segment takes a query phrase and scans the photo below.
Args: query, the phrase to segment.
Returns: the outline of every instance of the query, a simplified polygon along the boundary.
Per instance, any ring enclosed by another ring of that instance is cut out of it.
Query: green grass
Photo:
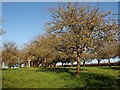
[[[46,68],[48,69],[42,68],[22,68],[10,69],[2,70],[2,84],[3,88],[77,88],[86,89],[97,90],[98,88],[103,89],[103,88],[106,90],[106,88],[108,88],[112,90],[120,90],[120,67],[111,67],[113,68],[105,67],[81,67],[80,74],[81,75],[77,76],[75,74],[75,67],[70,67],[66,68]]]

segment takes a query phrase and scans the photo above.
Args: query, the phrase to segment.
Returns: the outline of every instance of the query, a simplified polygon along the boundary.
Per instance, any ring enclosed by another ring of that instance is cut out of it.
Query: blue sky
[[[17,3],[12,3],[6,2],[8,3],[3,3],[2,6],[3,11],[2,9],[3,24],[3,28],[6,32],[6,33],[3,37],[3,42],[8,41],[13,41],[17,43],[19,45],[26,43],[31,40],[38,34],[42,34],[44,32],[44,28],[45,24],[49,19],[50,21],[50,18],[48,14],[48,8],[52,6],[55,6],[54,3],[28,3],[30,2],[24,3],[19,2]]]
[[[77,1],[82,2],[119,2],[119,0],[2,0],[2,2],[79,2]]]
[[[18,46],[19,45],[22,45],[30,41],[31,40],[33,40],[35,36],[39,34],[43,34],[45,29],[45,27],[44,29],[45,23],[49,22],[51,19],[49,12],[48,14],[48,9],[51,8],[55,8],[57,5],[57,3],[51,2],[19,2],[3,2],[2,5],[2,9],[3,25],[3,30],[7,31],[6,32],[6,33],[3,37],[3,42],[12,41],[16,42]],[[113,13],[118,13],[118,5],[117,1],[116,3],[103,2],[104,3],[99,3],[99,6],[101,11],[105,11],[112,10]],[[96,5],[95,2],[93,5],[97,6]]]

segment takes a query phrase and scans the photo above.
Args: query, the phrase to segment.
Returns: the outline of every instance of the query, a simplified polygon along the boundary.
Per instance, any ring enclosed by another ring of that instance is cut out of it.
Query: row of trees
[[[14,59],[15,60],[20,64],[26,61],[28,57],[33,61],[33,65],[36,66],[40,66],[40,65],[45,67],[49,66],[54,65],[58,62],[60,62],[64,63],[64,61],[69,62],[77,62],[77,64],[76,71],[78,76],[80,72],[80,64],[82,60],[85,64],[85,61],[91,59],[97,59],[98,61],[98,65],[102,58],[103,59],[108,59],[109,66],[111,66],[110,63],[110,58],[115,57],[119,55],[118,50],[118,25],[115,20],[116,19],[111,18],[111,12],[99,12],[99,9],[91,6],[85,6],[81,5],[78,3],[63,3],[65,4],[60,4],[59,3],[58,8],[52,8],[50,9],[50,13],[53,19],[53,20],[47,23],[46,26],[46,33],[42,35],[38,36],[22,50],[18,50],[14,44],[7,43],[7,44],[3,45],[3,61],[10,64],[11,60],[15,63]],[[16,57],[20,57],[17,60]]]
[[[17,46],[16,47],[15,43],[11,42],[4,43],[3,47],[2,56],[3,56],[2,61],[7,64],[8,64],[9,67],[11,67],[16,64],[19,64],[21,67],[21,64],[25,63],[28,59],[29,57],[32,60],[33,64],[33,66],[37,66],[36,67],[40,66],[40,65],[45,67],[53,65],[56,66],[57,61],[58,62],[62,62],[62,65],[67,62],[71,62],[73,66],[73,64],[76,60],[77,62],[77,57],[76,52],[70,52],[72,51],[64,52],[58,51],[58,49],[56,49],[57,45],[56,46],[55,42],[56,41],[57,44],[59,42],[55,40],[53,39],[56,39],[52,36],[46,34],[36,38],[36,40],[34,40],[34,41],[29,44],[31,45],[26,46],[26,48],[19,50]],[[98,66],[100,62],[103,59],[108,59],[109,66],[111,66],[110,63],[109,59],[113,57],[118,56],[118,52],[117,52],[118,47],[116,46],[112,46],[110,47],[100,48],[98,49],[102,52],[96,53],[91,53],[83,52],[81,55],[81,63],[82,61],[85,66],[85,62],[88,60],[93,59],[97,59],[98,61]],[[53,46],[54,44],[55,46]],[[111,56],[110,54],[111,52]]]

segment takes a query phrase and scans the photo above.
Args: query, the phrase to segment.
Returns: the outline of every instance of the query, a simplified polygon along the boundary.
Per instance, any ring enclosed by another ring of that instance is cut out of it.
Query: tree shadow
[[[39,68],[35,71],[40,72],[50,72],[61,73],[65,72],[71,74],[72,76],[76,76],[76,68],[71,68],[73,67],[69,68],[71,67],[67,68],[65,67],[61,68],[57,67],[59,68],[46,68],[42,67],[44,68]],[[80,69],[80,71],[83,70],[87,70],[85,69]]]
[[[77,68],[71,68],[73,67],[69,68],[64,67],[62,68],[57,67],[59,68],[46,68],[42,67],[44,68],[40,68],[35,71],[40,72],[54,72],[58,73],[65,72],[71,73],[71,72],[75,73],[76,69]],[[87,70],[85,69],[79,69],[82,70]]]
[[[120,90],[120,81],[119,83],[120,79],[118,79],[114,77],[101,74],[88,73],[88,72],[85,73],[81,72],[79,77],[75,80],[74,79],[74,84],[68,86],[68,88],[79,88],[81,90],[94,90],[92,89],[97,90],[107,90],[105,89],[112,90]],[[84,83],[86,84],[82,87],[81,88],[79,81],[80,83],[79,79],[80,81],[82,78],[84,82],[85,81]]]
[[[116,70],[120,70],[120,66],[116,66],[118,67],[99,67],[102,69],[107,69],[110,70],[108,69]]]
[[[103,90],[107,90],[105,89],[112,90],[120,90],[120,79],[112,76],[110,76],[103,74],[98,74],[94,73],[94,70],[93,73],[89,72],[82,72],[82,70],[86,71],[85,70],[87,69],[81,69],[79,70],[81,71],[79,76],[76,76],[76,68],[40,68],[36,71],[39,72],[51,72],[60,73],[65,72],[70,74],[70,76],[67,76],[63,77],[62,75],[61,79],[67,78],[66,77],[71,79],[73,83],[72,84],[68,84],[62,87],[65,88],[73,88],[75,90],[94,90],[92,89],[96,90],[100,90],[98,89]],[[81,87],[81,83],[84,83],[83,87],[82,85]],[[116,69],[115,67],[114,69]],[[84,81],[81,81],[82,80]]]
[[[39,72],[54,72],[59,73],[64,72],[68,72],[68,69],[64,68],[40,68],[36,71]]]
[[[2,70],[7,70],[7,68],[2,68]]]

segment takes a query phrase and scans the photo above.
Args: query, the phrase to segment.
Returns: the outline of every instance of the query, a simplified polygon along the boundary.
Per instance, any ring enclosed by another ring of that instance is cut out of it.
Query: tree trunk
[[[62,62],[62,68],[63,66],[63,60]]]
[[[100,66],[100,60],[98,58],[98,66]]]
[[[73,62],[74,60],[72,59],[71,65],[73,68]]]
[[[33,62],[33,67],[35,67],[35,62]]]
[[[83,66],[85,67],[85,59],[83,62]]]
[[[37,62],[37,67],[39,67],[40,63],[39,61],[35,61]]]
[[[8,68],[11,68],[13,66],[10,64],[8,64]]]
[[[111,67],[110,60],[111,59],[108,59],[108,63],[109,67]]]
[[[45,68],[47,67],[47,58],[45,56],[43,60],[42,58],[41,66]]]
[[[56,64],[54,62],[54,67],[56,67]]]
[[[44,67],[44,59],[42,59],[41,66]]]
[[[19,64],[20,69],[21,68],[21,64]]]
[[[76,75],[78,76],[80,73],[80,57],[78,53],[77,54],[77,62]]]

